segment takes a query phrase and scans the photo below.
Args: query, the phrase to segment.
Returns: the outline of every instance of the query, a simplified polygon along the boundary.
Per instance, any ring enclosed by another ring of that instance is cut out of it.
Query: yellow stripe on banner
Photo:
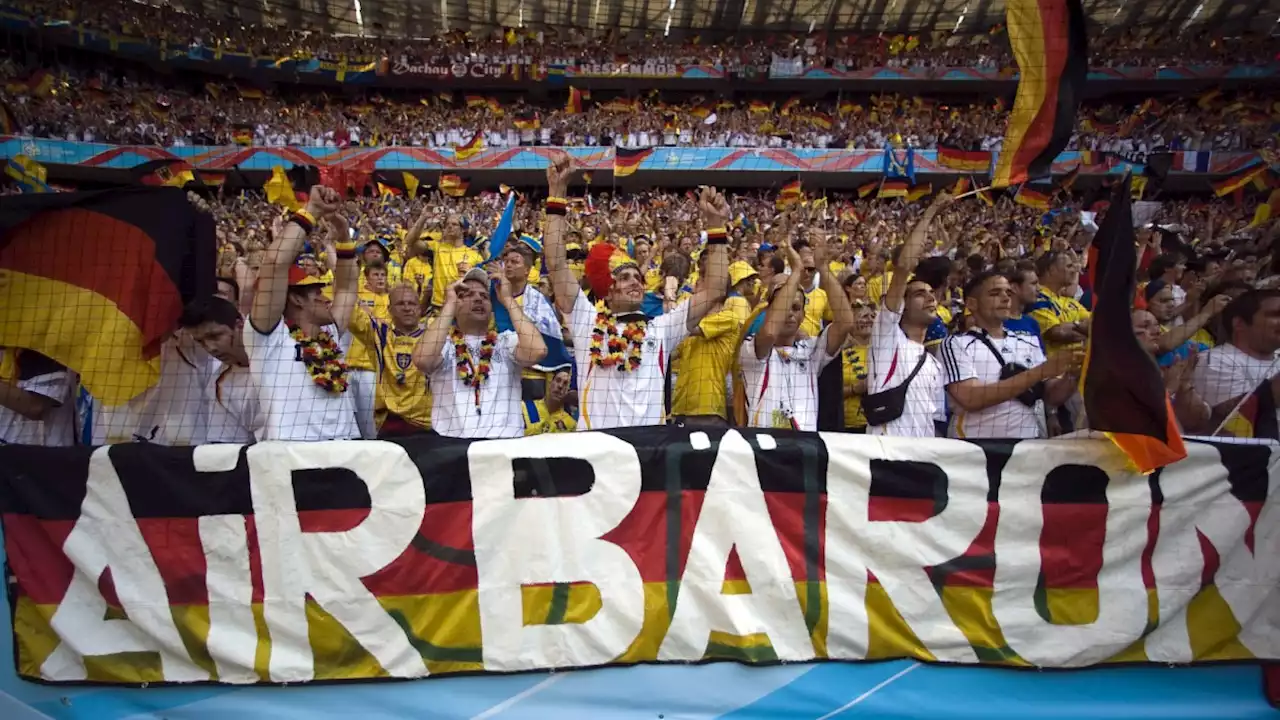
[[[432,674],[483,671],[478,596],[473,590],[434,595],[385,597],[378,600],[391,617],[413,636],[411,640]],[[941,603],[983,663],[1022,666],[1030,665],[1011,649],[991,610],[991,587],[943,587]],[[328,613],[309,600],[306,609],[317,680],[331,680],[387,677],[377,661]],[[1254,656],[1236,639],[1241,627],[1215,587],[1209,585],[1188,605],[1186,619],[1194,661],[1253,660]],[[527,586],[522,593],[526,626],[551,622],[584,623],[601,609],[599,590],[589,583]],[[878,583],[867,586],[867,611],[872,630],[866,659],[905,658],[934,661]],[[36,604],[20,596],[13,611],[20,675],[39,678],[40,667],[59,644],[49,622],[57,606]],[[666,583],[646,583],[643,630],[617,663],[654,662],[669,626]],[[108,683],[162,682],[161,664],[157,653],[119,653],[85,659],[89,681]],[[1097,589],[1048,589],[1043,599],[1045,609],[1056,625],[1084,625],[1096,620],[1098,609]],[[205,647],[210,625],[207,606],[173,606],[173,618],[193,661],[216,677],[214,665]],[[776,657],[766,636],[712,632],[703,658],[728,658],[752,661],[772,661]],[[253,606],[259,640],[253,669],[264,682],[268,679],[270,642],[260,603]],[[812,633],[817,658],[827,658],[827,600],[825,583],[818,583],[822,608]],[[1128,648],[1109,659],[1109,663],[1148,662],[1141,637]],[[1156,590],[1148,590],[1148,624],[1153,627],[1157,611]],[[807,584],[795,584],[802,612],[806,603]],[[744,585],[735,580],[724,589],[736,594]],[[110,617],[123,617],[118,607],[107,610]]]
[[[1012,112],[1009,117],[1005,139],[998,154],[997,166],[992,178],[992,185],[997,188],[1006,187],[1018,181],[1012,179],[1014,159],[1022,148],[1025,136],[1045,103],[1049,73],[1047,63],[1043,20],[1037,0],[1007,0],[1007,31],[1019,70],[1019,82]]]

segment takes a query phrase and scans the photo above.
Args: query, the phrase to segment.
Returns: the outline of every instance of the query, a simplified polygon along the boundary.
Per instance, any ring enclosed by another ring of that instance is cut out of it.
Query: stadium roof
[[[603,32],[611,27],[626,32],[669,33],[674,37],[697,35],[710,42],[737,33],[852,31],[864,34],[926,32],[978,33],[1004,20],[1005,0],[169,0],[169,4],[190,11],[252,24],[273,22],[295,29],[307,29],[327,33],[379,35],[398,37],[427,37],[445,30],[481,31],[498,27],[523,27],[560,30],[576,28]],[[1243,32],[1269,33],[1276,29],[1277,13],[1273,0],[1082,0],[1093,22],[1115,32],[1133,29],[1166,33],[1183,26],[1231,34]]]

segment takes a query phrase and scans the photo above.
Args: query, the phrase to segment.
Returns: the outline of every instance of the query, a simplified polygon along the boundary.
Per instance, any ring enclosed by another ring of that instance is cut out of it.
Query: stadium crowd
[[[248,144],[276,147],[404,146],[454,148],[481,132],[486,146],[667,146],[805,148],[881,148],[889,143],[931,150],[940,146],[989,151],[1000,147],[1007,111],[1002,101],[977,103],[893,95],[758,98],[733,101],[701,96],[667,99],[655,92],[642,97],[595,97],[571,109],[563,99],[555,106],[534,107],[517,98],[505,99],[462,93],[374,94],[364,99],[343,101],[321,93],[292,90],[242,97],[236,87],[210,84],[187,88],[168,78],[141,72],[117,73],[103,68],[32,68],[5,61],[0,68],[10,106],[24,135],[88,142],[174,146]],[[1128,103],[1094,102],[1082,108],[1071,149],[1139,153],[1160,150],[1248,150],[1275,146],[1275,110],[1264,96],[1244,93],[1232,98],[1218,94],[1179,99],[1155,98]]]
[[[1091,290],[1083,272],[1099,198],[1063,192],[1049,212],[1001,198],[935,196],[914,202],[826,194],[802,199],[759,190],[730,196],[709,189],[568,197],[568,182],[577,174],[568,155],[555,154],[545,197],[525,193],[514,202],[509,234],[498,231],[505,200],[495,192],[454,198],[437,191],[348,199],[317,185],[300,211],[283,210],[257,195],[190,197],[217,222],[219,295],[191,304],[163,351],[160,383],[125,406],[107,406],[77,391],[75,375],[32,353],[6,351],[16,382],[0,399],[0,439],[53,445],[145,440],[165,444],[388,437],[422,433],[474,438],[659,424],[823,429],[923,437],[1048,437],[1089,426],[1075,388],[1090,323]],[[1213,433],[1247,393],[1272,376],[1280,338],[1280,272],[1271,250],[1280,226],[1253,203],[1176,201],[1143,204],[1141,277],[1132,328],[1164,371],[1178,420],[1188,433]]]
[[[263,56],[370,62],[403,56],[415,62],[479,62],[494,60],[525,64],[560,64],[630,62],[666,64],[720,64],[730,71],[746,66],[766,66],[775,58],[804,57],[806,64],[849,69],[876,67],[1012,67],[1013,59],[1001,25],[961,33],[941,31],[924,34],[772,33],[760,38],[739,32],[719,44],[695,36],[657,40],[656,32],[605,32],[595,35],[573,28],[495,28],[491,32],[458,30],[413,38],[382,37],[379,29],[351,26],[322,34],[322,28],[293,28],[192,15],[172,7],[126,0],[10,0],[5,5],[44,22],[67,22],[123,36],[143,37],[175,46],[195,45]],[[1110,30],[1096,37],[1092,47],[1098,66],[1160,66],[1164,65],[1262,63],[1273,61],[1278,49],[1273,38],[1257,36],[1223,38],[1208,34],[1192,36],[1174,24],[1166,28],[1131,28]]]

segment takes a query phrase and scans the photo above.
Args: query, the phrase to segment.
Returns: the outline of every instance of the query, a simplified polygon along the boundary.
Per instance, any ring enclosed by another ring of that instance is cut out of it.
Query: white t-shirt
[[[260,333],[247,321],[244,326],[244,344],[250,360],[250,374],[258,389],[258,396],[263,418],[262,440],[294,440],[311,441],[359,438],[359,431],[355,419],[355,408],[351,390],[333,394],[316,385],[307,368],[298,356],[298,345],[292,338],[284,321],[280,320],[269,333]],[[352,342],[349,331],[336,340],[344,354]],[[326,326],[325,331],[336,334],[336,326]]]
[[[1043,405],[1038,401],[1035,407],[1029,407],[1015,399],[998,404],[977,412],[966,412],[953,403],[953,413],[948,430],[948,436],[956,438],[979,438],[1024,439],[1045,437],[1047,433],[1043,419]],[[941,357],[947,385],[974,379],[984,385],[999,382],[1001,373],[1001,364],[985,343],[973,333],[982,332],[975,330],[968,333],[948,337],[942,344]],[[1045,357],[1035,336],[1029,333],[1007,331],[1002,338],[985,336],[1000,353],[1006,364],[1016,364],[1029,369],[1045,363]]]
[[[925,361],[919,372],[907,388],[903,413],[899,418],[881,426],[868,426],[868,434],[913,437],[935,437],[934,416],[940,409],[941,368],[937,360],[929,354],[924,345],[910,340],[900,328],[902,313],[890,311],[882,305],[874,321],[869,354],[868,394],[879,393],[902,385],[915,368],[921,357],[925,356]]]
[[[164,343],[161,349],[160,375],[156,385],[124,404],[109,407],[86,393],[80,400],[81,436],[86,443],[96,446],[137,441],[143,441],[169,446],[192,446],[206,443],[209,415],[210,385],[221,363],[195,344],[175,336]]]
[[[592,335],[598,310],[580,290],[570,317],[569,329],[574,342],[574,356],[578,373],[580,418],[578,429],[583,431],[625,427],[661,425],[665,420],[664,394],[666,373],[674,350],[688,334],[687,325],[690,300],[679,303],[672,311],[647,322],[641,353],[641,365],[634,370],[620,371],[615,368],[599,368],[592,365],[590,351]],[[626,323],[616,322],[616,331],[620,333]]]
[[[1252,392],[1261,384],[1280,372],[1280,354],[1271,360],[1256,358],[1246,354],[1232,344],[1218,346],[1199,356],[1193,375],[1193,385],[1203,400],[1213,407]],[[1276,419],[1280,422],[1280,409]]]
[[[44,420],[33,420],[0,405],[0,444],[21,444],[50,447],[75,445],[75,408],[72,396],[76,375],[47,357],[28,351],[20,351],[16,387],[51,400],[55,403]],[[0,356],[12,350],[0,349]]]
[[[262,429],[264,420],[260,411],[259,392],[248,367],[224,364],[212,380],[208,393],[213,401],[208,403],[209,413],[207,443],[234,443],[243,444],[252,443]]]
[[[739,354],[746,394],[746,407],[749,427],[794,429],[804,431],[816,431],[818,418],[817,378],[820,373],[835,358],[827,352],[828,327],[816,338],[801,338],[790,347],[774,347],[764,360],[757,359],[754,337],[748,337],[739,348]]]
[[[431,428],[442,436],[464,438],[509,438],[523,436],[524,426],[521,404],[521,369],[514,356],[519,336],[513,331],[506,331],[498,334],[490,364],[490,375],[479,387],[478,403],[475,389],[464,384],[458,374],[456,351],[452,341],[446,340],[441,351],[442,363],[429,377],[432,393]],[[483,335],[463,335],[474,363],[478,362]]]

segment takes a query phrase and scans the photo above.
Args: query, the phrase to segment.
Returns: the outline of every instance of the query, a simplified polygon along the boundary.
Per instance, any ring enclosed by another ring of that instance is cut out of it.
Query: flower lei
[[[329,332],[321,330],[315,337],[306,336],[299,327],[289,324],[289,334],[296,344],[296,359],[303,362],[316,385],[327,392],[341,394],[348,389],[349,382],[346,376],[348,368],[343,358],[341,350]]]
[[[474,399],[477,414],[481,412],[480,401],[480,387],[491,375],[491,363],[497,338],[496,332],[492,329],[487,332],[481,342],[478,360],[473,360],[471,352],[462,333],[455,325],[450,332],[450,338],[455,348],[455,359],[458,377],[464,385],[473,389]]]
[[[605,310],[597,313],[590,346],[590,354],[592,365],[603,368],[615,367],[618,371],[623,372],[636,370],[640,366],[642,346],[646,335],[647,320],[641,319],[627,321],[619,335],[616,329],[613,315]]]

